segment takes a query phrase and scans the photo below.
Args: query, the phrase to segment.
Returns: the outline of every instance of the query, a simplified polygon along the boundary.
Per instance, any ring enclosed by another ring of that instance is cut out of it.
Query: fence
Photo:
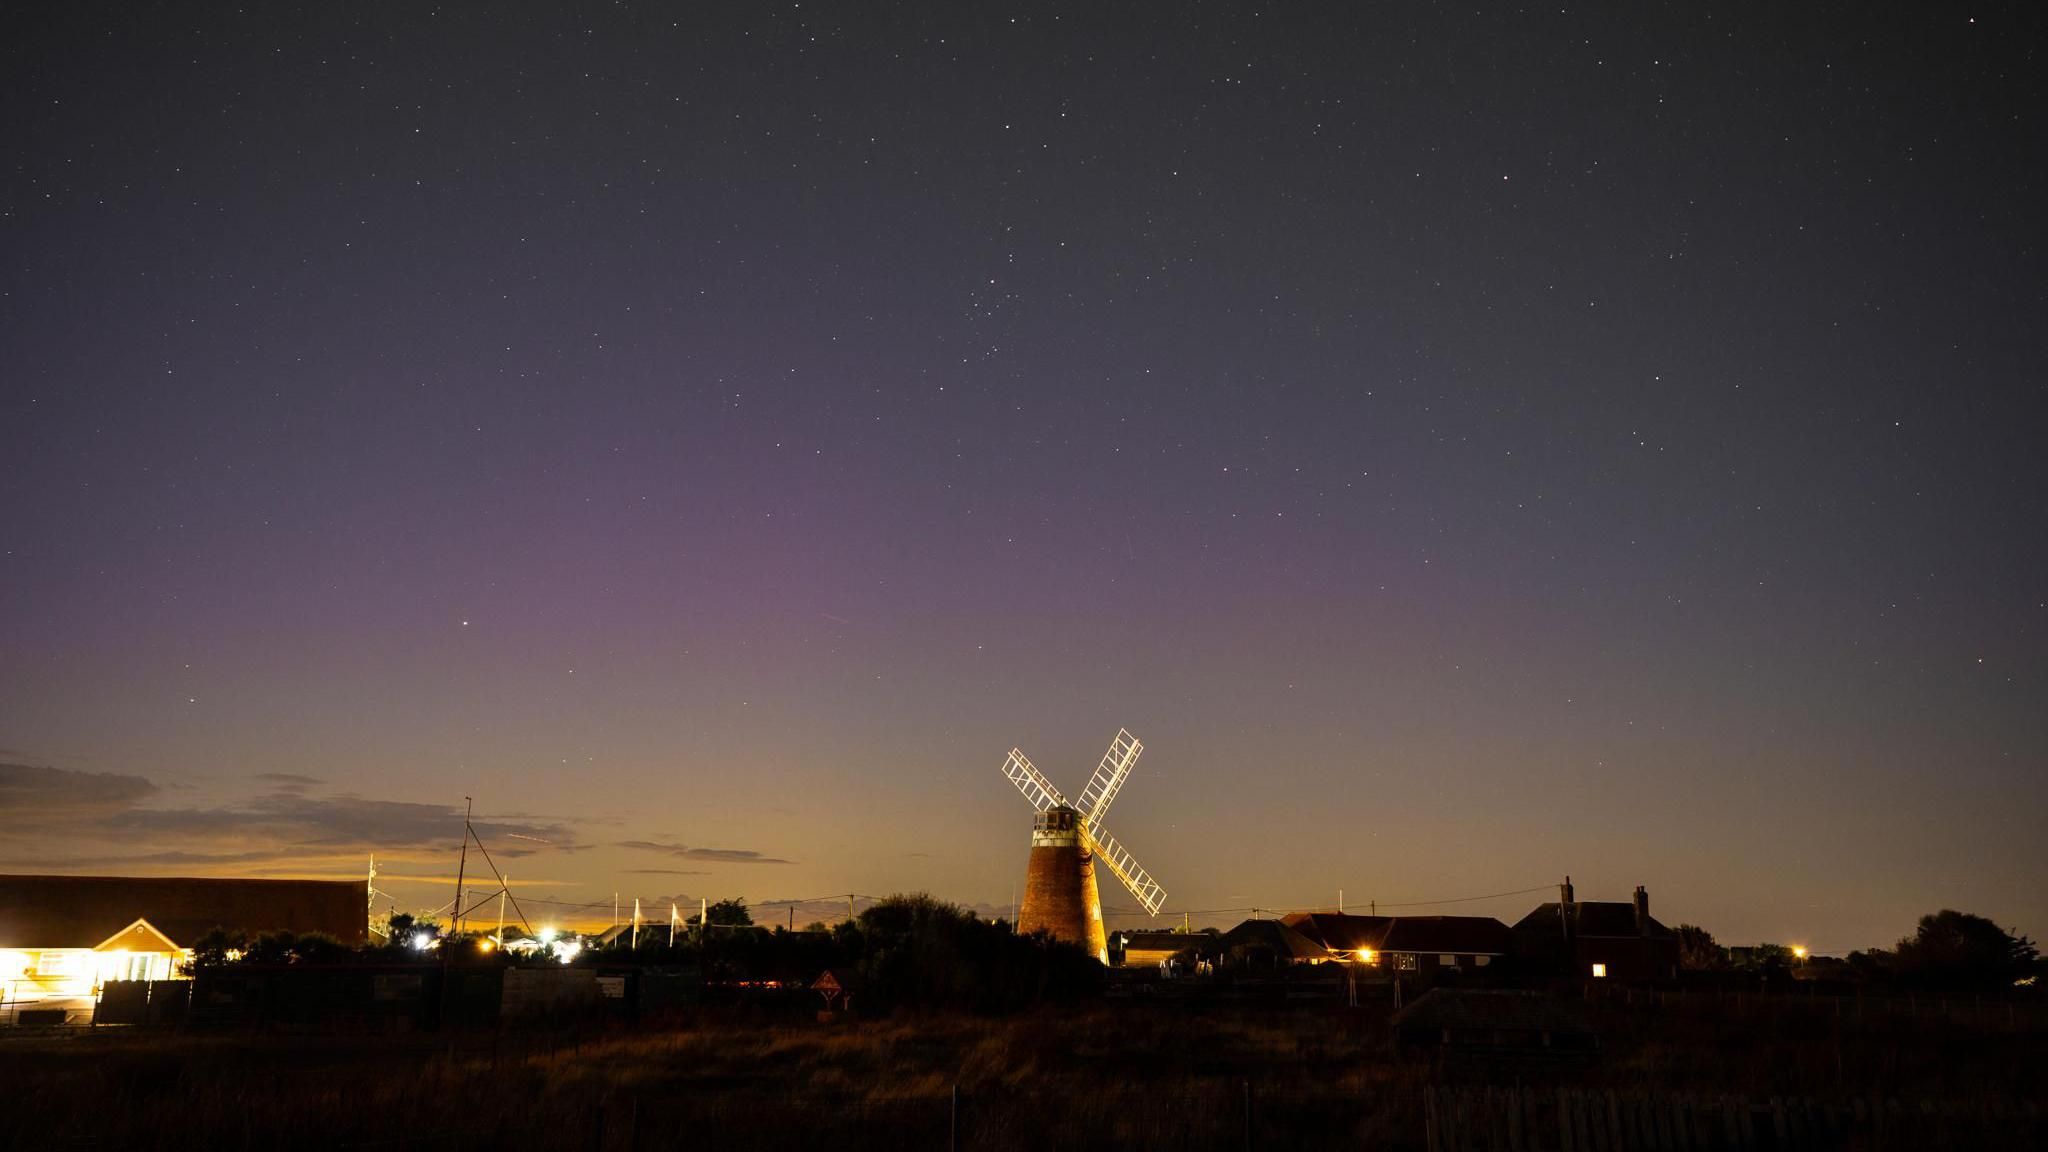
[[[94,1007],[92,1019],[95,1024],[176,1024],[186,1019],[192,984],[187,980],[161,980],[157,981],[107,981],[102,985],[99,999]]]
[[[592,1112],[577,1142],[594,1152],[630,1152],[702,1146],[732,1150],[825,1146],[850,1152],[866,1149],[1017,1152],[1108,1147],[1226,1152],[1317,1146],[1443,1152],[1805,1152],[2041,1147],[2048,1134],[2048,1117],[2036,1102],[1997,1098],[1973,1101],[1908,1101],[1892,1098],[1836,1099],[1441,1087],[1354,1094],[1266,1090],[1241,1082],[1203,1091],[1144,1092],[1121,1088],[1080,1097],[1001,1091],[873,1098],[808,1093],[761,1095],[744,1092],[618,1099]]]
[[[1431,1086],[1423,1091],[1427,1152],[1731,1152],[1766,1149],[1800,1152],[1839,1149],[1905,1149],[2039,1146],[2048,1133],[2048,1118],[2035,1101],[1995,1097],[1972,1101],[1903,1101],[1899,1099],[1713,1096],[1684,1093],[1625,1093],[1560,1089],[1555,1091]]]
[[[797,1148],[830,1148],[838,1152],[941,1152],[1055,1152],[1062,1149],[1120,1148],[1215,1152],[1319,1146],[1423,1150],[1418,1098],[1411,1090],[1362,1093],[1280,1091],[1228,1080],[1202,1089],[1141,1090],[1121,1087],[1072,1094],[994,1088],[879,1097],[823,1092],[765,1092],[742,1088],[638,1094],[593,1109],[570,1145],[594,1152],[652,1152],[664,1149],[714,1147],[726,1152]]]
[[[1925,995],[1864,995],[1823,993],[1809,985],[1774,991],[1634,987],[1588,982],[1583,988],[1584,999],[1590,1003],[1646,1009],[1670,1007],[1710,1008],[1723,1015],[1792,1014],[1824,1015],[1846,1020],[1922,1019],[2031,1030],[2048,1029],[2048,1001],[2038,997],[1968,997]]]

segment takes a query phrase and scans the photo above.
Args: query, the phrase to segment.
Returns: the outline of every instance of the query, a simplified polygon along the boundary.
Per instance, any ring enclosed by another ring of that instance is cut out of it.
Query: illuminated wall
[[[166,980],[179,977],[178,966],[190,956],[189,950],[181,949],[144,922],[139,922],[94,948],[0,948],[0,996],[10,1010],[41,1007],[84,1007],[97,1000],[102,984],[117,980]]]

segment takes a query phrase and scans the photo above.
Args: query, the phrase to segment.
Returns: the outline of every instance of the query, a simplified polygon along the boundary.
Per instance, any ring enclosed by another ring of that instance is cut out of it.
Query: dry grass
[[[1591,1067],[1465,1071],[1392,1055],[1380,1011],[1232,1009],[1121,1005],[994,1020],[954,1016],[816,1025],[806,1020],[746,1018],[707,1010],[668,1027],[555,1034],[516,1032],[387,1037],[282,1037],[124,1032],[0,1039],[0,1077],[15,1104],[0,1114],[0,1146],[249,1149],[279,1147],[483,1147],[529,1133],[570,1148],[785,1147],[885,1148],[944,1147],[957,1085],[963,1148],[1091,1146],[1107,1136],[1132,1147],[1242,1147],[1248,1091],[1260,1143],[1327,1135],[1399,1148],[1420,1140],[1419,1099],[1423,1083],[1494,1078],[1628,1089],[1925,1096],[2028,1091],[2024,1069],[2038,1068],[2042,1034],[1919,1020],[1836,1020],[1814,1012],[1735,1013],[1711,1004],[1596,1009],[1607,1053]]]

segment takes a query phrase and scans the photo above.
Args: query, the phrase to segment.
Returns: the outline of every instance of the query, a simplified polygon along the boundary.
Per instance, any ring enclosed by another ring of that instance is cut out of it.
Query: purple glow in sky
[[[1660,919],[1835,951],[1889,942],[1944,905],[2047,932],[2048,518],[2043,518],[2041,14],[1718,9],[1473,13],[1428,6],[1190,7],[1169,20],[1091,5],[1028,5],[1012,18],[936,5],[837,11],[751,5],[156,10],[74,3],[15,13],[0,44],[12,114],[0,210],[0,870],[357,875],[375,851],[407,907],[443,901],[466,794],[523,891],[564,903],[928,891],[1002,909],[1022,875],[1030,814],[998,773],[1010,746],[1077,785],[1120,725],[1147,743],[1114,825],[1182,910],[1443,899],[1576,880],[1587,899],[1649,886]],[[1461,908],[1516,919],[1539,895]]]

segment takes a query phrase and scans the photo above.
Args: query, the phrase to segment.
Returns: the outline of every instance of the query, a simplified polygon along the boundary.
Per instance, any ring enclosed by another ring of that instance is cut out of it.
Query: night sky
[[[998,772],[1013,744],[1074,794],[1120,725],[1148,746],[1108,825],[1168,889],[1167,912],[1442,900],[1576,880],[1581,899],[1623,899],[1640,882],[1665,921],[1834,951],[1889,943],[1944,905],[2048,934],[2048,516],[2043,14],[2034,6],[1708,5],[819,5],[67,5],[11,6],[1,18],[0,350],[0,869],[149,874],[360,875],[373,851],[407,909],[448,900],[465,794],[495,855],[546,917],[584,901],[802,897],[917,889],[1005,913],[1024,869],[1030,810]],[[1520,917],[1543,893],[1410,909]]]

